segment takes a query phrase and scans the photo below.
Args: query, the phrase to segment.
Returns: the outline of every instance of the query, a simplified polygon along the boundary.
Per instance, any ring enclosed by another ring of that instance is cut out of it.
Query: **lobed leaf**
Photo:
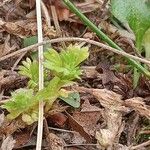
[[[30,77],[29,83],[28,81],[28,86],[32,88],[35,88],[38,84],[39,73],[38,72],[38,64],[36,60],[35,59],[32,63],[31,59],[27,58],[26,61],[22,61],[22,64],[24,65],[19,66],[19,70],[20,70],[19,72],[20,74],[28,77],[29,79]]]
[[[22,113],[28,111],[30,111],[28,110],[32,107],[33,103],[32,101],[33,95],[33,90],[31,89],[20,89],[16,90],[16,91],[12,93],[12,97],[11,98],[8,102],[1,106],[3,108],[7,109],[9,112],[8,117],[7,115],[8,119],[12,119],[11,120],[17,117]]]
[[[79,76],[81,73],[80,69],[79,69],[78,65],[89,56],[88,49],[89,48],[80,48],[80,47],[76,45],[74,46],[70,45],[66,50],[62,50],[59,55],[59,53],[52,49],[45,53],[45,57],[46,59],[44,63],[44,66],[49,69],[57,76],[64,80],[72,80],[76,78],[79,78]]]

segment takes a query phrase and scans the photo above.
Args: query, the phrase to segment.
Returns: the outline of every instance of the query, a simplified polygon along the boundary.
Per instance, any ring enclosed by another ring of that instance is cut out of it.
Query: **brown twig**
[[[0,61],[2,61],[13,56],[21,54],[21,53],[30,51],[34,49],[39,46],[47,44],[48,43],[52,43],[50,44],[64,41],[66,42],[69,41],[67,42],[72,41],[78,41],[85,42],[95,45],[99,47],[101,47],[105,49],[113,52],[117,54],[119,54],[123,56],[128,57],[141,62],[146,64],[150,64],[150,61],[146,59],[140,58],[136,56],[131,55],[123,51],[119,51],[116,49],[109,46],[96,41],[83,38],[71,37],[67,37],[63,38],[58,38],[45,41],[38,43],[35,44],[19,50],[7,55],[0,58]]]
[[[150,144],[150,140],[147,141],[141,144],[134,146],[131,147],[131,150],[140,149],[143,147],[149,146]]]

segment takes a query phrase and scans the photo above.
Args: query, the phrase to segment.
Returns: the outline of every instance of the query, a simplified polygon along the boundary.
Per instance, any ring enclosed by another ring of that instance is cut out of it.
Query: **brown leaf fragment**
[[[97,123],[101,116],[101,114],[99,112],[95,111],[96,112],[92,111],[94,112],[90,111],[92,112],[77,112],[73,113],[73,117],[78,123],[79,124],[83,127],[84,131],[91,136],[94,136],[95,134]]]
[[[0,135],[3,134],[1,135],[6,135],[7,136],[11,135],[16,131],[19,129],[27,127],[26,126],[26,125],[22,120],[21,118],[16,118],[18,119],[14,120],[10,123],[11,122],[5,119],[4,122],[0,128]]]
[[[35,1],[31,0],[29,0],[29,5],[31,10],[35,5]]]
[[[0,91],[4,91],[4,93],[9,92],[9,90],[15,89],[17,87],[18,89],[21,85],[26,84],[22,82],[27,80],[27,78],[22,76],[21,76],[17,73],[15,71],[5,70],[1,70],[0,73]]]
[[[92,93],[96,99],[100,102],[103,107],[116,110],[121,110],[122,108],[123,101],[121,100],[122,96],[112,91],[110,91],[106,89],[94,89],[93,88]]]
[[[129,116],[128,120],[126,124],[127,124],[127,145],[129,146],[133,144],[131,143],[134,143],[136,138],[134,137],[136,137],[136,133],[138,129],[139,125],[139,119],[140,117],[138,116],[140,115],[135,112],[133,115]]]
[[[15,46],[14,44],[11,48],[9,43],[10,37],[10,35],[8,35],[5,40],[4,44],[1,44],[0,47],[0,57],[1,57],[7,54],[12,51],[17,47]]]
[[[62,128],[65,124],[67,120],[67,116],[66,116],[62,113],[58,113],[54,114],[48,117],[47,122],[48,120],[48,124],[50,124],[54,125],[58,127],[61,127]]]
[[[108,62],[106,61],[99,63],[96,67],[96,71],[97,71],[102,74],[102,81],[103,85],[105,85],[111,82],[112,83],[116,83],[121,81],[114,75],[113,71],[110,70],[110,66]]]
[[[150,107],[144,103],[143,98],[139,97],[135,97],[130,99],[125,100],[124,104],[128,107],[129,107],[138,112],[140,115],[145,116],[149,118],[150,118]]]
[[[11,135],[9,135],[9,136],[5,138],[1,146],[1,150],[12,150],[14,147],[16,141],[15,141]]]
[[[51,150],[63,150],[63,148],[65,144],[63,140],[56,135],[52,133],[49,133],[47,139],[49,141],[49,145],[51,145]]]
[[[19,148],[23,146],[28,143],[31,137],[30,132],[26,131],[24,132],[15,133],[15,137],[14,138],[16,142],[15,143],[14,149],[15,148]]]
[[[112,109],[105,108],[103,112],[103,117],[106,121],[107,127],[106,129],[100,129],[100,130],[96,132],[96,137],[98,141],[99,145],[105,148],[112,148],[113,144],[119,142],[118,139],[119,139],[118,134],[122,134],[120,133],[122,132],[124,128],[124,124],[122,122],[122,113],[118,111],[115,111]]]
[[[79,133],[83,138],[84,136],[84,140],[85,139],[87,143],[90,143],[92,139],[91,138],[91,137],[84,129],[73,117],[74,116],[72,116],[68,113],[67,113],[69,121],[69,124],[74,131],[79,132]]]
[[[22,38],[23,38],[35,35],[37,34],[37,24],[35,19],[27,19],[29,20],[24,20],[13,22],[7,22],[0,20],[0,28],[4,29],[2,30],[8,32],[10,34],[16,35]],[[44,35],[50,37],[54,37],[56,34],[52,26],[52,28],[49,28],[45,22],[43,24],[43,29]]]
[[[89,100],[85,100],[81,107],[81,109],[82,107],[81,112],[101,112],[101,109],[97,107],[90,104]]]
[[[82,75],[83,77],[81,78],[88,78],[92,79],[97,78],[102,76],[94,69],[97,67],[93,66],[88,67],[90,66],[83,66],[82,69]]]
[[[104,108],[104,110],[102,114],[103,118],[106,122],[107,126],[105,129],[98,129],[100,130],[96,132],[96,137],[100,146],[103,146],[101,147],[112,149],[112,147],[114,143],[118,143],[120,135],[124,128],[124,124],[122,121],[122,110],[126,110],[126,108],[121,105],[123,105],[123,101],[121,100],[122,96],[114,92],[110,91],[106,89],[90,89],[79,87],[77,88],[81,90],[79,91],[85,91],[92,94],[100,103]]]

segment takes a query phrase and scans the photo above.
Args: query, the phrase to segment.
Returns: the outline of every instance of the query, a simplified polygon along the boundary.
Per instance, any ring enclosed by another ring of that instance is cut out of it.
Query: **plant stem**
[[[105,34],[96,26],[79,10],[78,9],[72,2],[69,1],[71,0],[63,0],[63,1],[69,9],[73,12],[81,19],[84,24],[88,26],[91,30],[97,34],[97,36],[107,43],[112,47],[117,49],[121,51],[125,51],[121,48],[115,43]],[[125,57],[129,62],[141,72],[150,78],[150,72],[137,62],[134,60],[127,57]]]
[[[44,110],[43,106],[44,104],[42,98],[39,102],[39,110],[38,125],[38,130],[37,137],[36,150],[41,150],[42,143],[43,127],[43,118]],[[36,9],[37,25],[38,39],[38,43],[43,42],[42,24],[41,8],[41,0],[36,0]],[[42,45],[38,47],[38,51],[39,67],[39,90],[42,90],[44,86],[44,82],[43,67],[43,45]]]

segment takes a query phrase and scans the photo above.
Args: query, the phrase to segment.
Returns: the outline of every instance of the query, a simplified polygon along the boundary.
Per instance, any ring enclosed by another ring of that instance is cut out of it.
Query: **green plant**
[[[63,88],[65,86],[72,84],[74,79],[79,78],[80,78],[81,72],[80,67],[79,69],[79,64],[83,61],[89,56],[88,50],[89,49],[85,47],[81,48],[80,47],[76,45],[74,46],[70,45],[70,46],[65,49],[67,50],[63,50],[59,53],[53,49],[48,50],[44,54],[45,58],[44,65],[46,69],[45,70],[48,70],[52,75],[52,79],[46,84],[45,88],[37,92],[36,88],[38,84],[38,64],[36,60],[31,61],[29,58],[22,62],[23,65],[19,67],[20,69],[20,74],[27,76],[29,79],[28,84],[31,89],[19,89],[12,93],[10,100],[0,107],[7,109],[9,113],[7,116],[8,119],[14,119],[17,117],[21,117],[23,121],[27,123],[27,124],[31,124],[36,121],[37,121],[38,115],[38,104],[40,100],[43,100],[45,104],[45,112],[49,111],[49,110],[52,106],[53,102],[59,97],[63,99],[66,103],[68,95],[71,95],[71,99],[73,97],[79,99],[79,95],[73,96],[70,92],[66,92]],[[75,106],[75,107],[79,106],[69,101],[68,103]],[[44,72],[46,75],[47,71]],[[45,74],[45,79],[47,76],[47,75],[46,76]]]
[[[140,0],[111,0],[111,11],[114,16],[122,22],[124,23],[128,23],[130,27],[133,31],[135,35],[136,39],[135,43],[136,47],[138,53],[141,54],[142,50],[142,44],[146,45],[145,46],[145,50],[146,56],[149,56],[149,49],[147,48],[149,44],[149,39],[148,41],[149,34],[145,35],[148,30],[150,27],[150,7],[146,1]],[[136,87],[139,79],[139,74],[137,71],[137,69],[135,69],[134,72],[134,87]]]
[[[97,36],[107,43],[114,48],[119,49],[117,50],[123,51],[123,49],[121,48],[115,43],[104,33],[89,20],[75,5],[69,0],[63,0],[63,1],[69,9],[77,15],[85,25],[89,27],[93,32],[97,34]],[[134,68],[135,66],[138,70],[139,71],[141,72],[149,78],[150,78],[150,72],[139,63],[136,61],[127,57],[125,57]],[[120,5],[119,3],[118,8]],[[122,2],[124,1],[122,0],[121,0]],[[149,7],[150,5],[150,4],[148,5]],[[137,0],[133,0],[135,1]]]
[[[28,87],[30,88],[34,88],[38,86],[38,80],[39,76],[38,71],[38,62],[35,60],[31,61],[31,59],[27,58],[26,57],[26,61],[22,61],[22,64],[24,65],[19,66],[19,71],[20,69],[19,73],[22,75],[26,76],[30,79],[28,83]]]

